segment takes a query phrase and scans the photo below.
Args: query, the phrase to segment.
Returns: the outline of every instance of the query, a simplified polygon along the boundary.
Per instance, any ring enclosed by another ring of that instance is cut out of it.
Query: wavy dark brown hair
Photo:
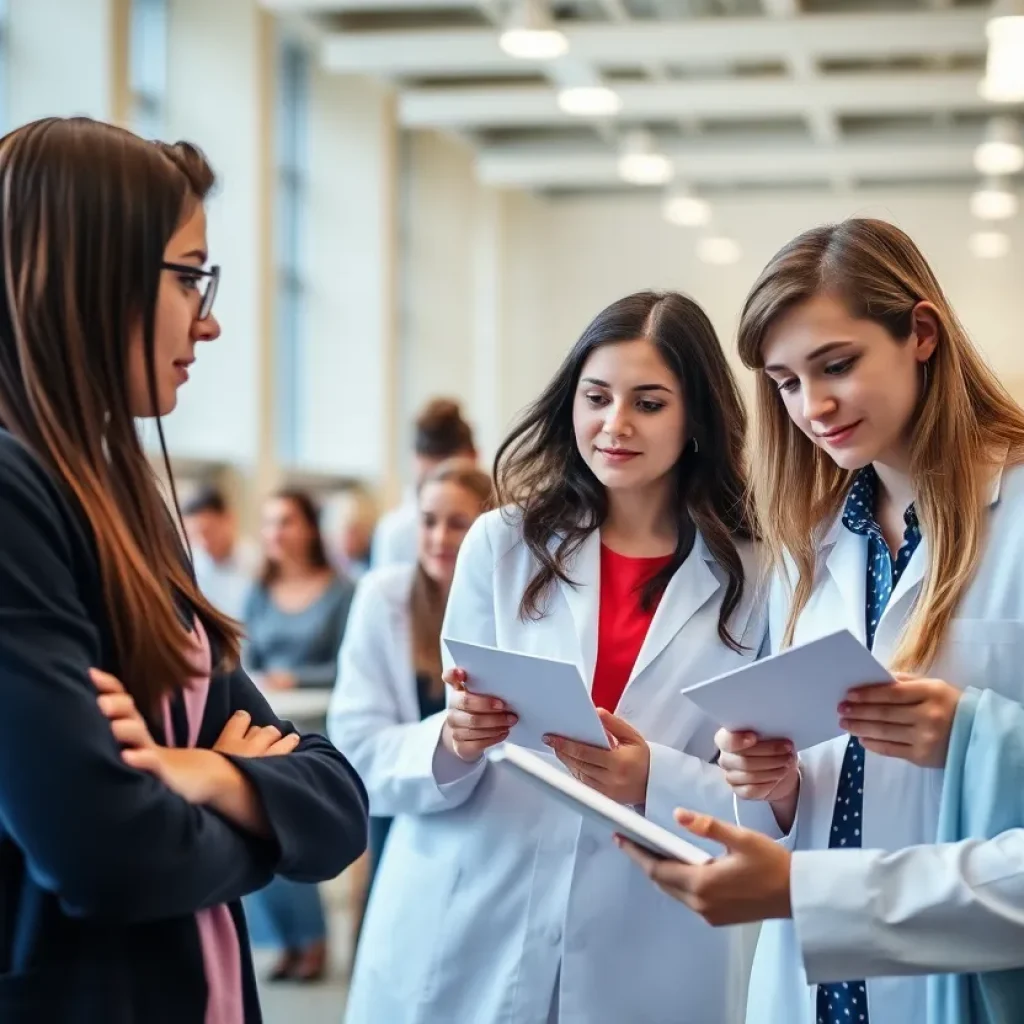
[[[238,663],[239,627],[207,603],[194,582],[184,548],[138,434],[129,398],[128,355],[130,334],[141,323],[151,402],[157,408],[154,360],[154,324],[166,243],[213,188],[214,174],[198,149],[184,142],[173,145],[148,143],[124,130],[83,118],[42,120],[20,127],[0,140],[0,423],[35,453],[82,510],[95,540],[118,674],[139,705],[152,713],[162,695],[184,686],[195,672],[189,657],[193,642],[182,609],[193,609],[207,631],[221,668]],[[158,433],[176,511],[178,506],[159,419]]]
[[[791,644],[797,622],[811,596],[818,566],[817,546],[823,528],[837,517],[856,472],[842,469],[795,425],[787,413],[778,388],[764,370],[764,346],[767,335],[787,312],[818,295],[830,295],[842,303],[853,318],[875,322],[887,331],[895,343],[904,344],[912,336],[914,308],[923,301],[933,306],[940,337],[928,364],[928,377],[912,427],[910,454],[916,506],[928,547],[928,564],[924,583],[890,664],[894,670],[926,671],[936,656],[956,607],[979,562],[987,518],[987,494],[996,465],[1024,462],[1024,412],[1005,390],[968,336],[923,254],[909,236],[892,224],[876,219],[855,218],[805,231],[775,254],[752,288],[742,314],[738,342],[742,362],[758,371],[756,412],[759,450],[752,478],[752,495],[763,524],[763,535],[775,565],[793,589],[783,644]]]
[[[498,500],[520,519],[523,540],[540,566],[524,592],[519,611],[523,619],[542,617],[546,598],[556,580],[573,585],[568,566],[588,536],[603,525],[608,513],[608,494],[578,451],[573,422],[573,406],[580,375],[588,356],[600,346],[644,339],[651,342],[679,382],[686,415],[685,436],[697,443],[686,445],[672,473],[678,540],[671,561],[646,586],[640,600],[649,610],[690,553],[698,529],[728,579],[717,628],[722,641],[738,651],[740,646],[727,625],[741,599],[747,582],[735,540],[750,538],[753,532],[744,500],[746,415],[738,388],[710,319],[696,302],[680,293],[644,291],[623,298],[600,312],[584,331],[543,393],[526,411],[501,446],[494,461]]]

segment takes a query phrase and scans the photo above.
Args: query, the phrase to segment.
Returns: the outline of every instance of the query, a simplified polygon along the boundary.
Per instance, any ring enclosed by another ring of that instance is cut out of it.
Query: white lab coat
[[[558,976],[560,1024],[724,1024],[742,1019],[750,932],[713,929],[651,885],[602,830],[485,761],[466,766],[439,746],[440,721],[411,722],[412,702],[389,693],[390,656],[378,654],[342,685],[360,693],[337,704],[335,732],[367,782],[374,811],[397,815],[377,874],[363,929],[346,1020],[352,1024],[540,1024],[547,1020]],[[715,725],[679,692],[681,688],[751,660],[762,639],[767,608],[750,585],[732,623],[747,651],[737,655],[716,636],[724,576],[699,538],[693,552],[669,583],[617,711],[653,743],[646,814],[670,827],[673,807],[682,804],[720,814],[732,813],[732,796],[713,763]],[[596,533],[583,546],[570,573],[580,586],[557,585],[544,619],[520,619],[519,600],[536,567],[515,526],[492,512],[476,522],[461,550],[445,623],[445,636],[576,662],[589,684],[596,660],[600,542]],[[364,737],[348,739],[360,726],[341,719],[360,706]],[[758,576],[751,547],[742,551],[750,580]],[[758,804],[765,830],[775,827],[768,808]]]
[[[405,497],[402,503],[382,516],[375,529],[371,545],[370,568],[380,568],[391,565],[414,565],[417,561],[417,534],[419,518],[418,502],[414,491]]]
[[[952,963],[960,948],[979,942],[1000,912],[973,883],[1015,874],[1020,891],[1024,859],[1013,859],[1024,843],[1005,843],[982,858],[965,859],[958,844],[918,855],[917,870],[880,870],[883,861],[866,850],[892,851],[935,841],[943,771],[866,753],[862,853],[835,852],[795,857],[793,868],[794,921],[766,921],[759,937],[751,981],[747,1024],[815,1024],[815,980],[835,980],[836,956],[843,956],[842,930],[850,929],[845,941],[861,953],[850,956],[848,981],[865,977],[864,965],[874,960],[892,965],[904,958],[912,974],[920,954],[935,956],[936,944],[946,945]],[[1024,700],[1024,468],[1007,467],[991,488],[988,531],[978,571],[961,599],[944,646],[928,674],[960,687],[993,688],[1011,700]],[[824,537],[822,567],[811,598],[797,625],[795,643],[806,641],[843,627],[865,640],[866,539],[844,528],[839,517]],[[838,739],[801,753],[802,779],[797,819],[789,841],[798,850],[826,850],[846,739]],[[870,1024],[925,1024],[925,978],[869,978],[867,982]],[[927,536],[919,543],[877,627],[873,652],[884,664],[890,657],[923,579],[927,557]],[[949,922],[948,930],[936,931],[928,945],[918,947],[914,928],[888,928],[888,921],[919,913],[918,929],[926,919],[920,907],[958,903],[958,912],[936,913],[933,920]],[[769,607],[772,642],[783,634],[787,592],[777,580]],[[1016,904],[1018,935],[1024,903]]]

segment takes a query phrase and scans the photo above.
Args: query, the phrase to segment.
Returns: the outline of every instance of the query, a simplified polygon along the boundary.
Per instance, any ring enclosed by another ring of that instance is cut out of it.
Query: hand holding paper
[[[519,719],[513,714],[509,713],[503,701],[486,695],[474,694],[465,689],[467,675],[463,669],[456,667],[445,672],[442,679],[459,694],[449,704],[446,721],[442,731],[442,742],[448,750],[461,760],[468,762],[479,760],[487,749],[507,739],[511,729]]]
[[[575,778],[608,797],[626,805],[639,805],[645,803],[650,769],[650,750],[645,738],[626,721],[601,708],[597,713],[611,741],[611,749],[605,749],[556,737],[544,737],[558,758]]]
[[[547,735],[553,735],[608,750],[611,744],[577,667],[572,663],[445,638],[443,642],[453,662],[463,670],[460,686],[475,696],[483,696],[503,702],[505,712],[517,716],[506,737],[518,745],[547,753],[551,752],[542,739]],[[473,728],[496,731],[503,723],[495,720]],[[477,713],[489,713],[485,708]]]

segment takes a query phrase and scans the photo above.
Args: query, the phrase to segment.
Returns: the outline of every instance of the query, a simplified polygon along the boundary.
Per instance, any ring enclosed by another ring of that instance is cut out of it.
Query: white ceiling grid
[[[619,145],[629,131],[645,128],[672,162],[678,179],[704,192],[977,180],[973,154],[993,113],[1020,118],[1024,104],[992,104],[978,89],[986,68],[988,0],[551,0],[551,14],[568,41],[568,54],[553,61],[517,61],[498,47],[499,28],[512,0],[264,0],[267,7],[315,19],[321,33],[321,59],[328,70],[381,77],[397,86],[399,118],[405,127],[456,133],[475,145],[480,177],[489,184],[554,192],[629,190],[618,171]],[[622,105],[613,117],[583,118],[568,113],[558,104],[558,89],[581,85],[610,87]]]

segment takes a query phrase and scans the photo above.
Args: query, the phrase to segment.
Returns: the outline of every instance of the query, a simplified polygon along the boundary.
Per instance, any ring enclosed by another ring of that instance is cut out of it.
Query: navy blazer
[[[206,807],[191,805],[153,777],[125,765],[87,673],[94,666],[118,675],[94,542],[81,511],[37,458],[0,428],[0,1022],[10,1024],[204,1024],[207,991],[195,911],[226,902],[237,925],[242,952],[246,1024],[261,1021],[240,897],[263,887],[275,874],[306,883],[334,878],[365,850],[368,800],[361,781],[343,756],[324,737],[305,735],[293,754],[268,758],[231,758],[259,792],[273,838],[256,838]],[[213,676],[197,745],[211,748],[231,714],[244,708],[258,725],[273,724],[290,733],[242,670]]]

